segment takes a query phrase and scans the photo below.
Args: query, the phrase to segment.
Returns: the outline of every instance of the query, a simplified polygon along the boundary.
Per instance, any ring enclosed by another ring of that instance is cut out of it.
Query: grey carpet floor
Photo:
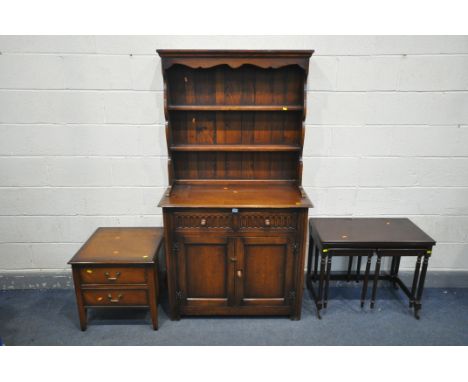
[[[73,290],[20,290],[0,291],[0,336],[6,345],[468,345],[468,288],[427,288],[424,293],[422,315],[419,321],[414,318],[402,293],[389,287],[379,287],[377,306],[371,311],[367,303],[362,311],[359,306],[360,287],[351,287],[331,287],[329,305],[321,320],[317,319],[315,308],[308,292],[304,293],[302,320],[295,321],[279,317],[207,317],[183,318],[179,321],[170,321],[165,313],[167,309],[165,300],[159,307],[160,330],[156,331],[151,330],[149,314],[143,310],[90,310],[88,330],[82,333],[79,329]]]

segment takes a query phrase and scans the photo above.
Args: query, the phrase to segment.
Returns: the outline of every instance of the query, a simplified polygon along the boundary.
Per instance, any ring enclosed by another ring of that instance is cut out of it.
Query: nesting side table
[[[352,278],[358,281],[363,280],[363,285],[361,293],[361,307],[364,307],[369,279],[373,281],[370,307],[374,309],[376,297],[377,285],[379,280],[388,280],[400,288],[410,300],[409,304],[410,308],[414,308],[414,316],[419,319],[419,312],[421,308],[421,301],[428,264],[432,249],[436,242],[407,218],[310,218],[309,223],[309,232],[310,238],[306,280],[308,288],[311,292],[315,301],[319,318],[321,309],[327,307],[329,280],[348,280]],[[412,256],[416,258],[416,262],[411,289],[405,285],[398,275],[401,257]],[[348,257],[348,270],[346,274],[332,274],[331,269],[333,257],[344,256]],[[391,257],[391,264],[389,273],[381,273],[381,263],[383,257]],[[367,260],[364,275],[360,273],[362,256]],[[357,265],[355,274],[351,275],[354,257],[357,257]],[[372,258],[376,258],[374,273],[370,275]],[[318,283],[318,287],[315,291],[314,283]]]
[[[157,300],[158,294],[157,255],[163,243],[163,229],[158,227],[130,228],[102,228],[97,229],[89,239],[69,262],[72,267],[81,330],[86,330],[87,324],[87,308],[150,308],[152,323],[154,330],[158,328]]]

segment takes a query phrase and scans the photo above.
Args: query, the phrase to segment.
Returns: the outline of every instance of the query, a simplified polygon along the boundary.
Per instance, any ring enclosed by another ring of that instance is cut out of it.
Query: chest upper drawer
[[[125,267],[113,266],[109,267],[93,266],[88,266],[80,269],[80,279],[83,284],[143,284],[147,282],[146,273],[146,269],[142,267]]]
[[[297,212],[281,210],[266,210],[262,211],[241,211],[239,214],[239,230],[260,230],[264,231],[269,230],[276,231],[280,230],[285,231],[292,231],[297,229],[297,225],[298,219]]]
[[[183,211],[183,212],[174,212],[174,228],[177,230],[204,229],[229,231],[233,229],[233,217],[232,213],[228,212],[204,211]]]

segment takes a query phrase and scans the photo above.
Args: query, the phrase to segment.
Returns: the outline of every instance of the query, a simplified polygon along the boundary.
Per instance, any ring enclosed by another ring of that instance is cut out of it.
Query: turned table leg
[[[158,329],[158,289],[158,282],[157,269],[153,268],[148,268],[147,273],[148,283],[149,291],[148,289],[149,297],[149,302],[152,324],[154,331]]]
[[[323,307],[326,308],[327,308],[328,300],[328,296],[329,286],[330,276],[332,261],[332,256],[329,252],[328,256],[327,265],[326,278],[325,285],[324,298],[324,302]]]
[[[400,264],[401,256],[393,256],[392,258],[391,269],[390,274],[392,283],[394,288],[397,289],[398,289],[398,285],[396,280],[398,276],[399,268]]]
[[[381,260],[381,255],[377,255],[377,259],[374,277],[373,284],[373,288],[372,292],[370,308],[373,309],[375,305],[376,294],[378,281],[380,272]]]
[[[351,271],[352,270],[353,256],[350,256],[348,262],[347,277],[347,281],[350,281]]]
[[[359,281],[361,266],[362,256],[358,256],[356,271],[356,277],[355,279],[357,283]]]
[[[314,256],[314,265],[313,274],[312,278],[314,282],[318,279],[319,260],[319,251],[318,247],[314,246],[313,252]]]
[[[414,273],[411,291],[411,296],[409,304],[409,306],[411,309],[414,305],[416,297],[417,288],[421,264],[421,256],[418,256],[417,259]]]
[[[87,327],[87,309],[85,309],[82,305],[78,305],[78,311],[80,324],[80,328],[82,331],[86,331]]]
[[[425,279],[427,271],[428,265],[428,261],[429,257],[427,254],[424,258],[421,274],[417,291],[416,299],[414,303],[414,314],[417,319],[420,319],[419,312],[421,308],[421,300],[424,287]]]
[[[365,272],[364,276],[364,280],[361,293],[361,308],[365,307],[364,306],[365,301],[367,292],[369,275],[371,264],[372,259],[372,255],[368,255]]]

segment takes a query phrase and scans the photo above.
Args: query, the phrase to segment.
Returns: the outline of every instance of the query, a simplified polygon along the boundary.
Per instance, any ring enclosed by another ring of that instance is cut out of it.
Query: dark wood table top
[[[117,228],[99,227],[69,262],[69,264],[142,264],[154,262],[158,250],[163,240],[163,229],[159,227],[123,227]]]
[[[310,231],[315,240],[326,247],[347,248],[373,247],[380,248],[412,248],[416,247],[423,248],[431,248],[436,242],[411,221],[407,218],[311,218],[309,221]]]
[[[303,195],[297,185],[288,183],[282,184],[260,183],[262,184],[245,184],[227,183],[225,184],[175,184],[171,192],[170,196],[163,196],[159,204],[160,207],[178,207],[227,208],[309,208],[313,206],[307,196]]]

